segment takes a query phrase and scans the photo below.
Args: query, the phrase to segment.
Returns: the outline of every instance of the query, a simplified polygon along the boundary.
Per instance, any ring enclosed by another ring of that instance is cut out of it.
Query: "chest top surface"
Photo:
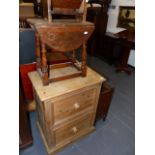
[[[37,72],[37,71],[32,72],[28,73],[28,75],[32,83],[33,87],[39,96],[41,101],[43,101],[66,94],[66,93],[70,93],[70,92],[74,91],[99,83],[106,81],[106,79],[97,73],[93,70],[89,68],[87,68],[87,76],[85,77],[78,77],[66,80],[64,80],[56,82],[51,83],[47,86],[43,86],[43,83],[40,77]],[[56,74],[54,76],[60,75],[65,73],[63,72],[65,71],[58,69],[53,70],[54,73],[52,74]],[[67,68],[70,70],[71,70],[71,68]]]

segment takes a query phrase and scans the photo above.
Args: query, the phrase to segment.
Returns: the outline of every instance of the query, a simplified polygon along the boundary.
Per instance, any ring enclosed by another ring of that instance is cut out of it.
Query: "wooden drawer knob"
[[[72,129],[73,133],[77,133],[78,131],[77,127],[73,127]]]
[[[78,104],[77,101],[74,105],[74,109],[76,110],[80,108],[79,102]]]

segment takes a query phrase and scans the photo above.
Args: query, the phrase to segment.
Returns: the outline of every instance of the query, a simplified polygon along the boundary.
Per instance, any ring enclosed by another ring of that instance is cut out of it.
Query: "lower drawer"
[[[79,118],[80,119],[75,120],[70,123],[69,123],[64,126],[60,128],[56,129],[55,134],[56,140],[56,144],[58,144],[70,138],[74,138],[72,137],[76,136],[85,130],[90,129],[88,128],[92,127],[92,123],[93,113],[90,113],[84,116]]]

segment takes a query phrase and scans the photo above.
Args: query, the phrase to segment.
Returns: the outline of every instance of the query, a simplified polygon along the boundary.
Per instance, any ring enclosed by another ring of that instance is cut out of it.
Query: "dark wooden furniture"
[[[102,51],[101,47],[103,43],[103,38],[106,31],[108,19],[108,15],[107,13],[109,5],[111,1],[112,0],[99,1],[95,0],[93,1],[91,0],[87,2],[90,3],[91,6],[87,8],[87,21],[93,22],[95,25],[95,29],[92,35],[89,39],[87,43],[87,51],[90,55],[97,56],[102,52]],[[96,5],[96,3],[101,5],[101,7],[97,7],[93,6],[94,2]]]
[[[42,4],[41,2],[43,9],[43,18],[48,19],[50,21],[54,20],[53,19],[53,15],[62,15],[73,16],[80,19],[81,19],[82,17],[85,22],[86,14],[86,1],[84,0],[42,0]],[[81,12],[80,8],[82,4],[83,1],[84,3],[83,2],[84,6],[84,10]]]
[[[100,51],[98,53],[98,57],[100,58],[107,63],[111,65],[114,65],[112,64],[116,65],[118,64],[120,60],[120,56],[122,49],[122,43],[120,39],[112,33],[108,32],[107,31],[103,37],[102,42],[102,44],[100,44]]]
[[[117,66],[118,66],[116,70],[117,72],[124,71],[128,73],[129,74],[131,73],[128,67],[128,60],[131,48],[132,49],[134,49],[135,43],[134,39],[135,37],[134,30],[132,29],[133,30],[128,30],[122,31],[118,33],[115,34],[110,32],[106,32],[103,38],[102,43],[100,47],[100,52],[98,52],[98,57],[102,59],[106,62],[111,65],[113,64]]]
[[[129,74],[131,74],[131,72],[128,67],[128,60],[130,52],[130,50],[135,48],[135,30],[133,29],[130,29],[123,31],[116,34],[115,35],[121,39],[123,43],[123,49],[121,61],[119,65],[116,70],[118,72],[123,71]]]
[[[35,23],[39,22],[35,26],[37,30],[36,37],[36,47],[37,65],[38,73],[42,76],[44,85],[48,85],[51,82],[57,81],[59,80],[66,79],[79,76],[82,75],[82,76],[86,76],[86,45],[85,45],[87,40],[93,31],[94,27],[92,23],[85,22],[79,23],[63,23],[65,24],[59,23],[50,24],[47,22],[42,20],[34,19],[30,19],[29,22],[34,23]],[[64,64],[52,65],[48,67],[46,54],[47,50],[46,51],[47,46],[51,48],[52,50],[60,52],[68,52],[68,51],[73,53],[73,55],[70,62]],[[66,76],[60,79],[54,79],[50,78],[50,75],[48,74],[50,69],[60,68],[68,66],[69,65],[71,65],[76,67],[77,69],[77,73],[69,75]],[[75,50],[81,47],[82,45],[82,61],[81,66],[78,66],[75,59],[74,54]],[[39,24],[41,20],[42,23],[43,21],[43,24]],[[41,46],[41,50],[40,47],[40,45]],[[41,45],[40,44],[41,41]]]
[[[23,89],[20,83],[19,94],[19,133],[20,139],[19,141],[20,145],[20,149],[24,148],[32,144],[32,142],[33,142],[31,133],[30,124],[26,108],[26,103],[23,92]]]
[[[47,17],[48,20],[44,19],[28,19],[27,21],[35,27],[36,35],[36,47],[37,65],[37,69],[43,81],[43,85],[47,85],[51,82],[62,80],[75,77],[82,75],[84,78],[86,75],[86,43],[88,39],[92,33],[94,29],[94,24],[89,22],[86,22],[86,4],[85,0],[84,1],[84,7],[83,12],[80,12],[79,9],[81,5],[83,0],[67,0],[63,1],[51,0],[53,1],[49,0],[47,2],[46,0],[48,16]],[[47,49],[51,49],[51,52],[61,52],[63,53],[68,52],[72,53],[70,58],[70,62],[64,63],[63,64],[49,65],[47,63]],[[52,74],[51,76],[50,71],[52,69],[61,68],[69,66],[70,65],[71,65],[77,69],[77,72],[57,78],[52,78]],[[75,15],[75,19],[72,20],[68,19],[64,19],[54,20],[52,15],[56,15],[54,14],[71,15]],[[77,49],[81,47],[82,49],[82,61],[80,66],[76,60],[75,55],[76,49]],[[78,18],[81,17],[83,18]]]
[[[96,121],[100,119],[101,119],[105,120],[108,113],[108,112],[112,98],[114,90],[114,88],[113,88],[106,82],[102,84],[102,86],[99,100],[96,114]]]
[[[22,0],[22,2],[27,3],[34,3],[35,0]]]

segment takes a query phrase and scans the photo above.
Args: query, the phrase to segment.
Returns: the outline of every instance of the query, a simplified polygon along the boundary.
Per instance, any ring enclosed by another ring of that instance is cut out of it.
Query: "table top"
[[[107,32],[106,31],[105,35],[110,37],[114,39],[121,39],[119,38],[123,39],[127,39],[127,41],[134,43],[135,43],[135,30],[125,30],[117,33]]]
[[[87,76],[85,77],[81,77],[81,76],[74,78],[69,79],[56,82],[51,83],[47,86],[43,86],[43,82],[42,82],[41,78],[37,72],[37,71],[32,72],[28,73],[28,75],[32,83],[33,87],[39,96],[41,101],[43,101],[69,93],[73,91],[75,91],[83,88],[86,87],[94,85],[98,83],[102,83],[102,82],[106,81],[106,79],[93,70],[91,68],[87,67]],[[58,74],[60,75],[66,73],[67,70],[66,69],[67,67],[63,69],[55,69],[51,71],[53,75],[57,76]],[[71,70],[75,68],[71,67],[68,67],[69,73],[70,75]]]
[[[56,26],[54,27],[60,26],[58,27],[63,27],[68,26],[66,27],[71,26],[71,27],[74,26],[90,26],[94,27],[94,24],[92,22],[84,21],[79,22],[78,20],[72,19],[54,19],[53,22],[49,23],[48,20],[40,18],[30,18],[26,20],[28,21],[27,22],[35,26],[36,27],[52,27]]]
[[[30,23],[33,28],[39,35],[41,42],[44,43],[49,46],[52,50],[64,52],[68,51],[72,51],[78,48],[87,42],[87,41],[93,32],[94,28],[94,24],[90,22],[75,22],[68,20],[66,20],[62,22],[62,20],[55,21],[50,23],[46,20],[42,19],[28,19],[27,21]]]
[[[135,30],[130,29],[132,30],[128,29],[130,30],[125,30],[115,34],[115,36],[116,36],[123,39],[127,39],[127,41],[134,43],[135,43]]]

